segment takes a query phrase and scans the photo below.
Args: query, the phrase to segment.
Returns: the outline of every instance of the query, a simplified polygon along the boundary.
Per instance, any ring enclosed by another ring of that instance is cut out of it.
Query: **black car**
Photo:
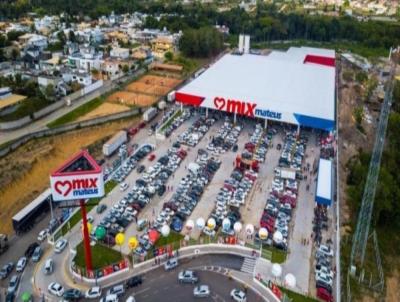
[[[63,297],[65,300],[72,301],[78,300],[80,299],[82,295],[80,291],[81,290],[75,289],[69,289],[64,292]]]
[[[7,278],[12,271],[14,267],[14,264],[11,262],[10,262],[3,266],[3,267],[0,272],[0,279],[4,279]]]
[[[238,146],[236,143],[232,148],[233,153],[234,152],[237,152],[238,150]]]
[[[137,169],[137,172],[140,173],[141,173],[145,170],[145,166],[143,165],[139,165]]]
[[[133,277],[126,282],[126,287],[129,288],[135,287],[142,284],[143,281],[141,276],[135,276]]]
[[[8,292],[5,298],[5,301],[8,302],[13,302],[15,298],[15,296],[14,292]]]
[[[26,250],[24,255],[28,258],[32,257],[33,254],[35,249],[40,245],[36,242],[35,242],[31,244],[30,244]]]

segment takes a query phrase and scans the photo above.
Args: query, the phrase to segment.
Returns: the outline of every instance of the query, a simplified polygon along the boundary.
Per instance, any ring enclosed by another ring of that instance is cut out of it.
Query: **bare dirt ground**
[[[166,86],[172,88],[176,87],[180,82],[181,84],[181,80],[178,79],[173,77],[150,75],[146,75],[141,78],[137,81],[150,85]]]
[[[109,123],[91,128],[87,128],[63,134],[57,136],[44,138],[31,141],[5,157],[0,159],[0,233],[12,233],[11,217],[15,214],[49,186],[49,174],[72,155],[81,149],[95,144],[97,148],[89,148],[95,155],[100,156],[101,144],[95,142],[103,141],[119,130],[130,126],[139,120],[131,119]]]
[[[400,274],[398,269],[396,269],[393,273],[393,275],[387,278],[386,279],[386,294],[385,301],[388,302],[395,302],[399,301],[400,285]]]
[[[153,105],[158,99],[158,97],[153,95],[148,95],[140,93],[131,92],[125,91],[119,91],[109,96],[107,99],[108,102],[116,103],[131,106],[145,107]]]
[[[126,106],[118,104],[106,102],[104,102],[104,103],[92,111],[81,117],[76,121],[81,121],[100,117],[117,113],[130,110],[130,108]]]

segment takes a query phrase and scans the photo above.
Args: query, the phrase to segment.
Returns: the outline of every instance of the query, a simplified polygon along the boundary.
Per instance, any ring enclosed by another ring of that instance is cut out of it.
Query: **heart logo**
[[[55,188],[56,192],[64,196],[67,196],[72,189],[72,184],[71,182],[67,180],[68,181],[57,181],[55,184]]]
[[[224,98],[215,97],[214,100],[214,104],[216,108],[220,110],[224,108],[226,103]]]

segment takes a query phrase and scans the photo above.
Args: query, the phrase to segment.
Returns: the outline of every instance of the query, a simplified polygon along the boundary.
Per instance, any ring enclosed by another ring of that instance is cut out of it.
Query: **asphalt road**
[[[226,274],[230,269],[235,270],[240,270],[244,258],[231,255],[207,255],[201,256],[192,260],[188,260],[181,264],[174,270],[167,272],[161,267],[143,275],[143,283],[135,288],[127,290],[125,294],[119,301],[125,301],[131,294],[139,302],[148,302],[152,301],[157,302],[161,301],[176,302],[199,301],[193,297],[193,291],[194,285],[182,284],[178,284],[177,277],[180,271],[187,269],[196,271],[200,280],[198,284],[208,284],[211,290],[211,297],[202,299],[204,301],[230,301],[230,291],[234,288],[239,288],[243,289],[244,285],[230,279]],[[247,293],[247,301],[262,301],[262,298],[248,288]],[[103,295],[105,295],[107,289],[103,289]]]

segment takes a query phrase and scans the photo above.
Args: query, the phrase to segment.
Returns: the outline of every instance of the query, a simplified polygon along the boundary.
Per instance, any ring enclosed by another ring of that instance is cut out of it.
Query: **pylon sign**
[[[53,199],[55,201],[59,201],[83,199],[87,199],[101,197],[104,195],[104,182],[102,169],[88,152],[87,150],[82,150],[61,166],[61,167],[51,174],[50,181]]]

